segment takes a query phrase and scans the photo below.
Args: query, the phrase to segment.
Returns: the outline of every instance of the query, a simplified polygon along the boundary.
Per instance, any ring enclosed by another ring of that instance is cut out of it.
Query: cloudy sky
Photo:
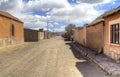
[[[3,10],[8,12],[13,15],[17,17],[24,22],[24,27],[26,28],[37,29],[42,28],[46,29],[47,21],[48,23],[50,32],[51,31],[64,31],[64,27],[71,23],[75,24],[77,26],[82,26],[84,24],[89,23],[93,20],[98,16],[108,10],[118,7],[120,5],[120,1],[118,0],[0,0],[0,10]]]

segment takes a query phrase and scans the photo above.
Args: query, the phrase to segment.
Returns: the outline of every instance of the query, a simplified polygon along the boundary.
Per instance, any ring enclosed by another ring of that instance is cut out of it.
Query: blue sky
[[[89,23],[95,19],[97,17],[106,11],[110,10],[119,6],[120,6],[120,1],[118,0],[0,0],[0,10],[2,10],[6,11],[15,16],[24,22],[24,27],[27,28],[34,29],[38,30],[40,28],[44,28],[46,31],[47,21],[48,23],[50,32],[51,31],[64,31],[64,27],[71,23],[76,25],[78,28],[78,26],[82,26],[87,23]]]

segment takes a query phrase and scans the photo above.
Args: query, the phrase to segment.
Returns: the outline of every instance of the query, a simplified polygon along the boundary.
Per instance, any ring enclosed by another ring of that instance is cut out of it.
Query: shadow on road
[[[72,45],[74,43],[66,41],[65,40],[66,45],[69,45],[72,52],[75,58],[76,58],[80,61],[76,62],[76,64],[75,65],[77,69],[78,69],[80,73],[83,73],[81,74],[85,77],[110,77],[112,76],[108,76],[107,74],[104,73],[106,72],[104,72],[93,63],[91,61],[87,60],[87,58],[86,57],[81,55],[79,51],[75,49]]]
[[[40,42],[37,40],[28,40],[26,41],[25,39],[25,42]]]
[[[80,54],[80,52],[75,49],[72,45],[73,43],[70,41],[65,41],[65,44],[70,46],[70,50],[71,50],[75,58],[79,59],[80,60],[86,60],[85,57]]]

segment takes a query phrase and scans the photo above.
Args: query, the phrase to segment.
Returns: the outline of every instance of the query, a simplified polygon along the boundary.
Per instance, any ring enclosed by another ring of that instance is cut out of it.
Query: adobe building
[[[39,29],[39,34],[38,32],[39,37],[38,35],[39,39],[40,40],[44,39],[45,35],[45,33],[43,29]]]
[[[84,45],[83,42],[83,36],[84,38],[83,34],[86,35],[86,47],[87,47],[97,52],[98,53],[102,51],[103,51],[104,54],[111,58],[116,60],[120,60],[120,7],[116,8],[106,12],[97,18],[90,24],[86,26],[86,33],[85,30],[83,32],[83,27],[79,29],[76,29],[74,32],[74,40],[82,45]]]
[[[120,7],[116,8],[107,12],[106,11],[106,15],[104,15],[105,22],[104,33],[104,52],[105,54],[113,59],[118,60],[120,60]]]
[[[23,43],[24,41],[24,29],[23,26],[24,28],[23,24],[25,24],[17,18],[6,12],[2,11],[0,11],[0,47],[6,47],[10,45],[14,45]]]
[[[29,29],[24,29],[24,39],[25,37],[24,41],[27,42],[32,42],[39,41],[38,35],[39,37],[38,32],[40,31]]]
[[[45,39],[45,33],[43,29],[36,30],[28,29],[24,29],[24,32],[25,42],[35,42],[39,41],[43,39]]]
[[[119,27],[120,23],[120,7],[119,7],[117,8],[116,8],[106,12],[97,18],[90,24],[88,25],[91,25],[86,28],[87,33],[86,31],[87,34],[86,35],[87,38],[85,39],[87,39],[86,42],[87,45],[85,45],[89,48],[98,52],[102,50],[103,48],[103,53],[111,58],[116,60],[120,60],[120,25]]]

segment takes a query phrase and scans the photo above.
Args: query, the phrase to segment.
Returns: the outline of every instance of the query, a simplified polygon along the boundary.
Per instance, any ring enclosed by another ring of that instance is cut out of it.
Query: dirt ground
[[[47,40],[43,40],[39,42],[30,42],[26,44],[15,47],[7,48],[9,49],[0,49],[0,77],[110,77],[107,75],[94,64],[93,63],[88,61],[77,52],[74,48],[70,47],[69,43],[65,42],[63,38],[61,37],[56,37]]]

